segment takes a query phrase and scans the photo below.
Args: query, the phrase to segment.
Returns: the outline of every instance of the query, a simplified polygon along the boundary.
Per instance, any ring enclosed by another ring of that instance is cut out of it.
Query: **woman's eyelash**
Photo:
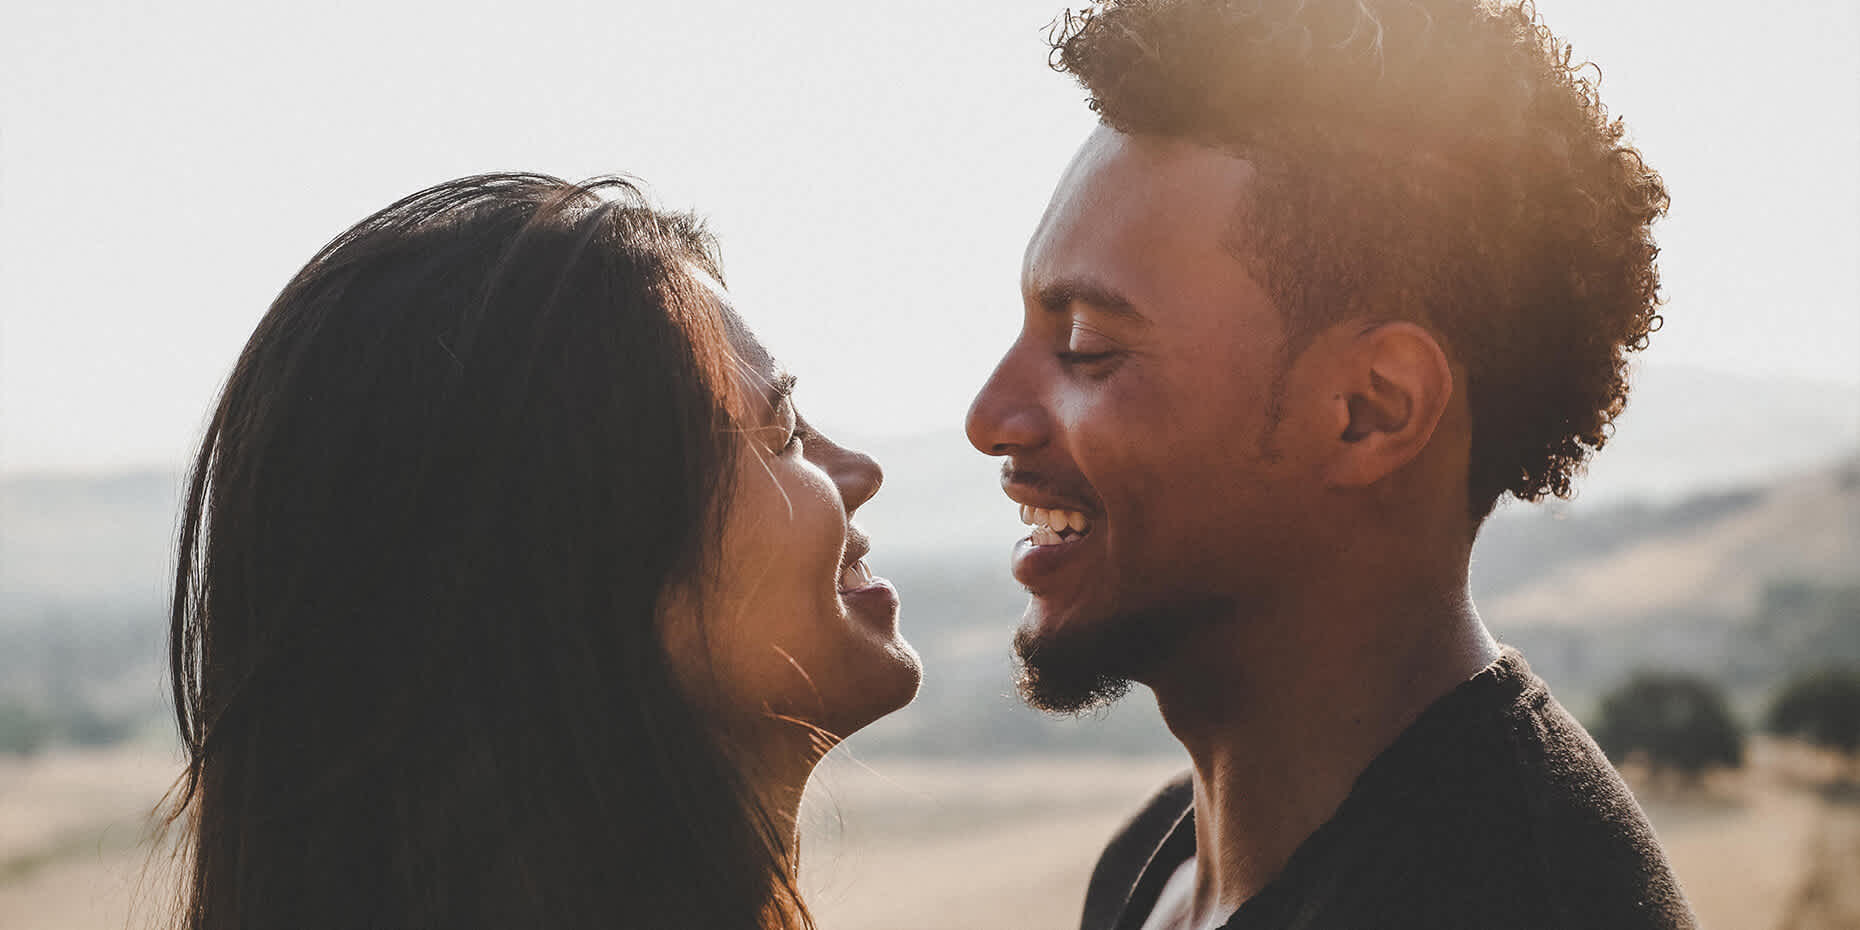
[[[1112,351],[1090,352],[1081,352],[1068,350],[1058,352],[1056,357],[1064,364],[1083,364],[1105,360],[1118,353]]]

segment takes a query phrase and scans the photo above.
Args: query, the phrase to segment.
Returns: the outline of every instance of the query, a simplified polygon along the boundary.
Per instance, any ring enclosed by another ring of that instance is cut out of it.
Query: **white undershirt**
[[[1196,875],[1196,859],[1191,855],[1178,866],[1159,893],[1155,903],[1140,930],[1204,930],[1191,925]]]

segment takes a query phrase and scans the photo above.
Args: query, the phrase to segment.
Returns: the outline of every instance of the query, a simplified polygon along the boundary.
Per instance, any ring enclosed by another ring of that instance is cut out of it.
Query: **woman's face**
[[[842,447],[808,426],[796,410],[791,395],[793,381],[734,313],[720,285],[699,272],[729,322],[747,409],[739,413],[742,446],[717,562],[693,608],[673,612],[666,634],[682,680],[717,710],[771,734],[813,735],[807,724],[841,738],[911,701],[922,677],[918,657],[898,632],[899,598],[893,586],[867,569],[865,557],[872,544],[850,519],[879,489],[883,473],[871,457]]]

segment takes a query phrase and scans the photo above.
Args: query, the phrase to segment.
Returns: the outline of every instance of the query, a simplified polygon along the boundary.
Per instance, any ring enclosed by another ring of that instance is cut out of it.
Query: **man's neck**
[[[1349,794],[1358,775],[1434,701],[1497,659],[1498,648],[1473,609],[1462,580],[1457,588],[1401,591],[1369,586],[1337,586],[1267,616],[1250,615],[1210,627],[1212,642],[1198,641],[1147,682],[1155,693],[1164,718],[1193,759],[1197,851],[1195,893],[1188,928],[1216,927],[1279,873],[1298,846],[1329,818]]]

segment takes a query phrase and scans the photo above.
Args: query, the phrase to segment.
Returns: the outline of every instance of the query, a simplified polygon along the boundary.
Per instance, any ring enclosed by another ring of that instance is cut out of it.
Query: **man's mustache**
[[[1055,498],[1079,504],[1093,512],[1102,512],[1102,508],[1090,486],[1081,476],[1065,479],[1046,472],[1020,467],[1010,458],[1002,463],[1001,480],[1003,489],[1016,488],[1045,497]]]

